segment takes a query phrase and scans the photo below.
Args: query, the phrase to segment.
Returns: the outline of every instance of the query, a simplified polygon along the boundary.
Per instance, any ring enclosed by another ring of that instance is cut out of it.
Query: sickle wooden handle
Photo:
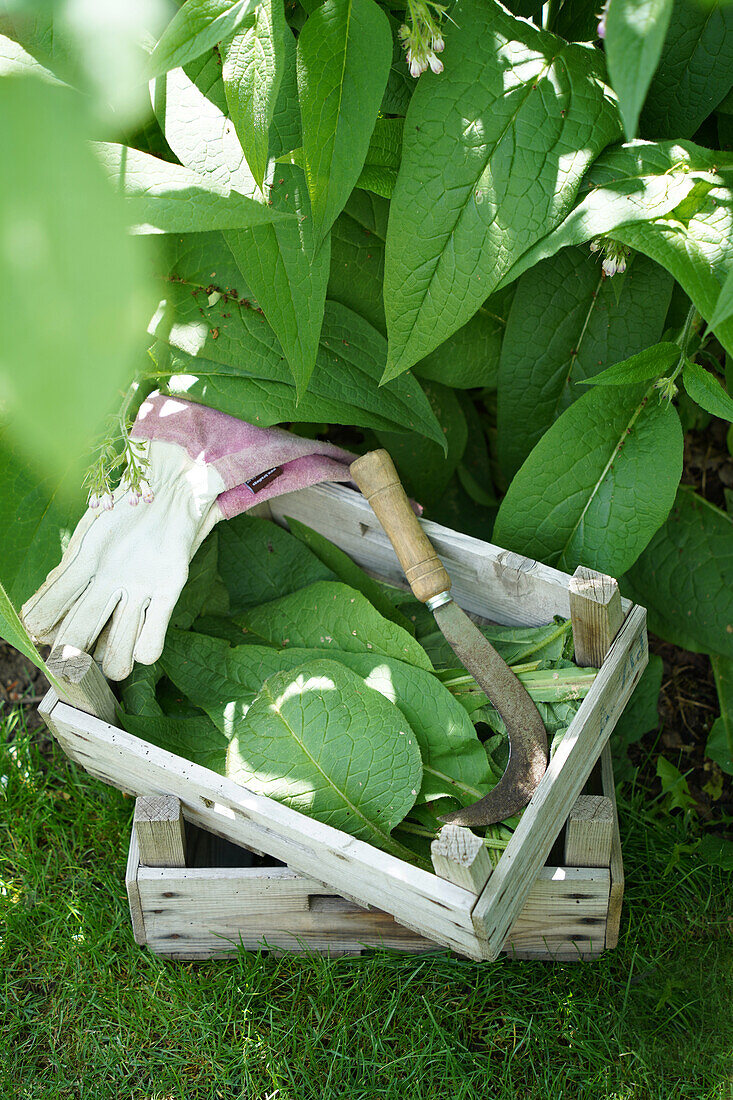
[[[428,538],[423,531],[407,497],[391,458],[386,450],[380,449],[361,456],[350,467],[351,476],[373,509],[392,544],[414,594],[423,603],[432,597],[450,589],[451,581]]]

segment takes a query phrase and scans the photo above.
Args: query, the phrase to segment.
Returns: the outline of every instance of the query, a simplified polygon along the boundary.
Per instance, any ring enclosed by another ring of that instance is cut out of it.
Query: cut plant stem
[[[587,694],[597,675],[597,669],[581,669],[575,667],[537,670],[538,661],[524,672],[523,666],[514,666],[514,671],[535,702],[558,702],[582,699]],[[442,670],[435,674],[454,696],[468,695],[477,700],[486,700],[485,694],[470,674],[453,670]]]
[[[421,826],[404,820],[396,827],[395,831],[402,831],[432,840],[436,840],[438,833]],[[508,846],[509,840],[496,837],[480,838],[485,847],[499,850],[503,850]]]
[[[473,798],[477,800],[481,798],[485,792],[482,792],[475,788],[451,777],[425,764],[422,772],[432,775],[458,789],[462,790]]]

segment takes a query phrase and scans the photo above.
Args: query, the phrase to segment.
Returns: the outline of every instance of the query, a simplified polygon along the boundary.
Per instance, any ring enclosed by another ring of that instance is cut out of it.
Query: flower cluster
[[[141,502],[152,503],[155,494],[146,478],[148,466],[144,443],[131,439],[124,423],[115,438],[107,437],[99,446],[96,459],[84,479],[84,485],[89,488],[88,505],[91,510],[112,511],[115,502],[112,485],[117,469],[124,465],[125,469],[119,486],[133,508]]]
[[[429,68],[436,74],[443,72],[443,64],[437,55],[443,51],[445,44],[441,32],[440,21],[446,9],[432,0],[408,0],[409,24],[402,25],[398,32],[406,52],[406,59],[412,76],[416,78]]]
[[[604,276],[610,277],[617,273],[623,273],[626,269],[630,249],[618,242],[605,238],[597,238],[590,242],[590,252],[602,252],[604,256],[602,263],[602,268]]]

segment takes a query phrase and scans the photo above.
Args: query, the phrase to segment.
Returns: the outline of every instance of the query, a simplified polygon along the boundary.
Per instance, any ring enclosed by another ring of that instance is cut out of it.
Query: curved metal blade
[[[441,822],[469,826],[481,826],[495,823],[511,817],[528,804],[546,770],[548,749],[546,731],[538,710],[525,688],[503,659],[461,608],[453,600],[434,610],[435,619],[457,657],[479,684],[501,716],[507,728],[510,748],[509,762],[502,778],[490,793],[472,805],[440,817]]]

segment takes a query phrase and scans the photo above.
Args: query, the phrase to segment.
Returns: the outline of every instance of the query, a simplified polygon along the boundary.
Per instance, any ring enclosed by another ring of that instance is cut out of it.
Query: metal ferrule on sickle
[[[450,594],[450,578],[421,527],[407,497],[388,453],[382,450],[367,453],[352,464],[351,475],[371,505],[390,539],[414,593],[434,615],[438,626],[461,663],[473,676],[505,723],[510,751],[508,765],[499,782],[488,795],[471,805],[439,818],[443,822],[468,826],[483,826],[508,819],[525,807],[532,797],[547,767],[547,735],[540,714],[524,686],[466,613],[455,603]]]

